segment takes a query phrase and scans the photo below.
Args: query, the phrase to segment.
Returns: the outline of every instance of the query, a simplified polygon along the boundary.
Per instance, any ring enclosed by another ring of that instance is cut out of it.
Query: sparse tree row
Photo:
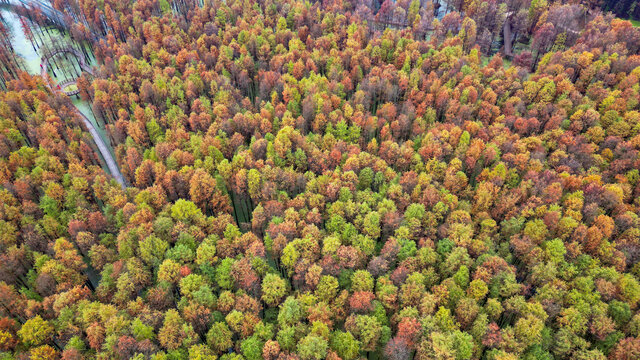
[[[83,129],[69,98],[46,87],[43,79],[21,73],[18,59],[1,63],[7,87],[0,94],[0,359],[235,360],[477,359],[496,360],[527,359],[632,360],[640,357],[640,29],[601,10],[611,9],[597,1],[339,1],[55,0],[53,4],[75,23],[73,38],[91,41],[100,65],[95,78],[79,77],[80,96],[91,103],[130,187],[124,190],[104,172],[90,136]],[[0,56],[13,59],[12,49],[3,47]]]

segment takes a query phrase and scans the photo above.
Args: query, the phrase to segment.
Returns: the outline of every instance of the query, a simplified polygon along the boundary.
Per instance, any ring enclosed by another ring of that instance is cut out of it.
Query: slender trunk
[[[541,51],[537,51],[536,53],[536,57],[535,58],[532,66],[531,71],[534,72],[537,66],[538,61],[539,57]]]

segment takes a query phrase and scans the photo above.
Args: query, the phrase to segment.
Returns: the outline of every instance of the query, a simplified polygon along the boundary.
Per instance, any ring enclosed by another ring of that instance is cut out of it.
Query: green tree
[[[189,360],[216,360],[217,358],[211,349],[210,349],[204,344],[197,344],[189,347]]]
[[[232,269],[234,262],[234,260],[230,258],[225,258],[219,264],[216,269],[215,279],[217,284],[223,289],[229,290],[233,288],[234,284],[234,280],[231,274]]]
[[[224,322],[214,322],[206,335],[207,342],[212,349],[218,353],[225,351],[233,346],[232,337],[233,335],[231,331],[228,327]]]
[[[262,284],[262,298],[268,305],[273,306],[277,306],[285,295],[286,295],[287,287],[286,281],[276,274],[270,273],[263,278]]]
[[[328,345],[327,340],[321,337],[313,335],[309,335],[300,340],[297,346],[297,352],[301,359],[306,360],[316,360],[323,359],[326,357]]]
[[[157,266],[161,263],[164,258],[164,255],[169,247],[169,244],[165,241],[159,238],[154,235],[150,235],[139,243],[139,247],[140,257],[146,263],[151,266]]]
[[[338,280],[334,277],[330,275],[326,275],[321,277],[316,289],[315,293],[319,300],[329,302],[336,297],[338,292],[339,286]]]
[[[358,270],[353,273],[351,280],[351,289],[353,292],[357,292],[361,291],[366,292],[372,292],[374,285],[374,279],[368,271],[364,270]]]
[[[196,340],[196,335],[191,325],[186,323],[175,309],[171,309],[167,311],[163,324],[158,333],[158,340],[163,347],[169,350],[175,350],[183,346],[188,347]]]
[[[344,327],[355,336],[360,342],[362,350],[367,351],[375,351],[379,345],[383,334],[383,328],[379,321],[374,317],[366,315],[352,315],[347,320]]]
[[[35,317],[27,320],[18,331],[18,335],[22,341],[24,343],[29,346],[36,346],[44,344],[51,340],[54,330],[53,326],[47,321],[42,319],[39,314],[35,316]]]
[[[380,214],[374,211],[367,214],[364,219],[363,225],[363,229],[364,233],[371,237],[373,239],[377,239],[380,235],[381,231],[380,224]]]
[[[299,301],[290,295],[280,306],[280,310],[278,314],[278,323],[282,326],[292,326],[299,322],[302,318],[303,314],[303,309]]]
[[[171,215],[173,219],[180,221],[192,221],[196,219],[201,218],[203,215],[199,208],[192,202],[183,199],[179,199],[171,208]]]
[[[333,333],[331,337],[330,342],[331,349],[335,351],[343,360],[352,360],[356,359],[359,355],[360,351],[360,344],[350,332],[344,332],[338,330]]]
[[[258,360],[262,359],[262,351],[264,344],[257,336],[252,336],[241,342],[241,346],[242,352],[244,356],[247,360]]]
[[[202,286],[207,285],[204,277],[200,275],[196,274],[190,274],[180,280],[179,289],[180,287],[181,294],[189,298],[192,298],[194,293],[199,290]]]
[[[145,324],[139,318],[135,318],[131,325],[131,331],[133,335],[137,341],[151,340],[155,339],[155,333],[153,327]]]

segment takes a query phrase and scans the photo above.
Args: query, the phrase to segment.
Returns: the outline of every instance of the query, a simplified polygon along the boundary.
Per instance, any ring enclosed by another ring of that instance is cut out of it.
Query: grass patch
[[[482,56],[481,59],[480,66],[482,67],[486,67],[490,61],[492,57],[484,56]],[[512,66],[512,60],[508,59],[507,58],[503,56],[503,66],[506,70],[507,69]]]
[[[630,21],[634,27],[640,27],[640,20],[626,19],[621,18],[619,19]]]
[[[72,84],[67,86],[63,89],[63,91],[68,92],[72,92],[77,90],[78,88],[76,84]]]

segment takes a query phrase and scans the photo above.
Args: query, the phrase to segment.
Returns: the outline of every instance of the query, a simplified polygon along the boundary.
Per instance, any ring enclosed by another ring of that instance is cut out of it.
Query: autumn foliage
[[[5,65],[6,90],[0,92],[0,359],[364,359],[638,359],[640,348],[640,30],[586,1],[330,1],[56,0],[53,6],[84,21],[73,28],[73,38],[91,42],[99,63],[95,79],[80,78],[81,97],[89,103],[129,185],[124,189],[109,175],[70,98],[47,87],[45,80]],[[504,54],[505,40],[516,53]]]

